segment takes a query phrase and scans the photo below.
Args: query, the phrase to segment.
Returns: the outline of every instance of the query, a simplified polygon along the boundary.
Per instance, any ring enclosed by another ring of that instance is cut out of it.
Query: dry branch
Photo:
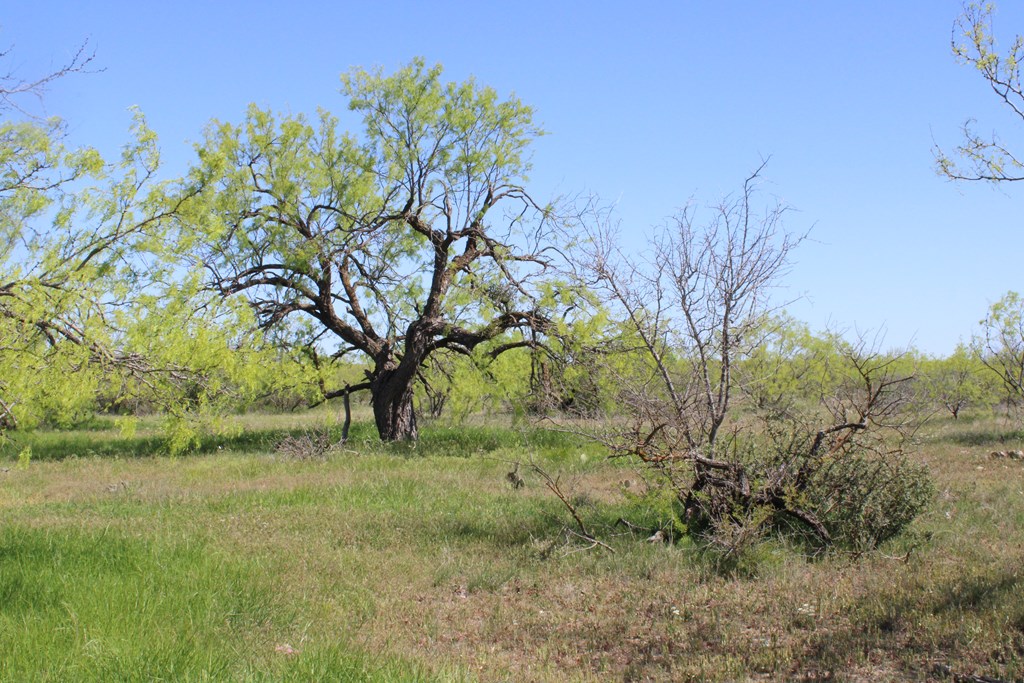
[[[579,531],[568,530],[593,545],[591,547],[599,546],[614,554],[614,549],[598,539],[590,531],[584,522],[576,507],[561,487],[560,477],[553,477],[535,462],[531,460],[530,464],[531,470],[540,476],[549,490],[558,498],[574,520]]]

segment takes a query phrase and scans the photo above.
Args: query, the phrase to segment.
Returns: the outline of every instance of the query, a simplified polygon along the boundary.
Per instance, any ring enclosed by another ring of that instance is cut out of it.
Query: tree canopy
[[[380,437],[386,440],[413,439],[417,434],[412,390],[424,364],[438,350],[465,354],[512,331],[542,331],[548,320],[540,305],[544,293],[540,281],[549,259],[551,211],[533,200],[524,188],[530,142],[541,134],[530,109],[514,97],[504,98],[472,81],[444,83],[441,68],[417,60],[392,75],[356,69],[342,77],[350,110],[362,118],[361,135],[342,133],[338,118],[321,109],[313,121],[302,115],[279,116],[252,105],[242,124],[213,122],[207,131],[185,191],[199,193],[186,240],[207,275],[209,285],[226,297],[245,296],[263,329],[301,348],[314,360],[358,354],[370,364],[364,382],[324,390],[327,399],[368,388]],[[521,334],[495,351],[532,344],[530,334]]]
[[[0,434],[44,422],[67,425],[91,413],[102,393],[109,404],[144,395],[178,418],[243,385],[262,364],[250,362],[254,345],[240,342],[245,313],[204,295],[195,276],[179,266],[169,248],[176,224],[172,219],[194,198],[192,193],[168,193],[173,182],[159,179],[162,164],[156,135],[136,111],[131,139],[116,161],[104,160],[95,148],[69,149],[64,142],[64,122],[56,118],[41,120],[27,114],[17,98],[40,94],[43,86],[66,74],[81,71],[92,59],[80,51],[70,64],[49,75],[26,81],[0,77]],[[179,448],[192,439],[187,430],[177,429]]]

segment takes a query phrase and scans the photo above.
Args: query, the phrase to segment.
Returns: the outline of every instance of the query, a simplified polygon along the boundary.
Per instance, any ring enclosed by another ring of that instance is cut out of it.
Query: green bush
[[[925,466],[910,461],[905,455],[859,451],[854,451],[821,463],[814,473],[805,492],[809,505],[829,531],[838,546],[858,550],[872,549],[903,531],[931,501],[934,495],[934,486]]]

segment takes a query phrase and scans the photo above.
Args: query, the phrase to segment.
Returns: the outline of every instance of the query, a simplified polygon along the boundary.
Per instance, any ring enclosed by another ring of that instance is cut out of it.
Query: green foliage
[[[521,350],[509,351],[492,360],[482,349],[469,357],[451,353],[435,353],[423,366],[416,392],[420,413],[432,418],[441,418],[455,424],[462,424],[470,416],[498,412],[516,404],[528,390],[529,362],[526,353]]]
[[[624,497],[643,517],[643,519],[632,519],[634,523],[645,522],[650,530],[660,530],[667,535],[667,539],[673,541],[684,539],[691,530],[684,517],[685,513],[678,497],[678,492],[665,481],[656,479],[637,489],[631,485],[623,490]]]
[[[199,254],[203,266],[235,272],[247,267],[274,274],[272,283],[293,300],[315,291],[325,276],[322,259],[355,258],[364,267],[352,277],[350,295],[366,303],[358,310],[337,313],[352,320],[365,313],[372,329],[394,343],[414,317],[430,283],[419,275],[433,271],[434,252],[422,235],[401,220],[408,191],[397,187],[415,173],[421,200],[430,202],[447,193],[447,202],[460,201],[458,221],[472,221],[482,192],[497,190],[521,178],[529,167],[523,151],[539,131],[531,124],[531,110],[513,98],[500,102],[493,90],[477,86],[472,80],[459,84],[442,82],[440,66],[428,68],[421,59],[392,75],[356,70],[342,77],[351,109],[364,115],[363,139],[339,132],[337,118],[322,109],[313,122],[302,115],[280,117],[252,105],[243,124],[212,123],[197,150],[200,162],[191,172],[191,184],[205,189],[205,202],[195,204],[189,232],[182,237],[186,253],[200,242],[209,246]],[[450,307],[470,307],[466,314],[483,313],[494,308],[486,298],[465,291],[488,281],[497,270],[486,270],[471,277],[459,275],[460,292],[453,292]],[[428,204],[417,209],[425,223],[435,219],[441,208]],[[256,216],[241,229],[227,229],[243,216]],[[270,312],[269,302],[256,313]]]
[[[900,454],[880,454],[865,450],[857,450],[829,460],[815,468],[805,494],[809,509],[817,514],[839,546],[856,550],[869,550],[898,535],[932,503],[935,493],[934,483],[927,468]]]
[[[30,429],[44,424],[67,427],[90,418],[102,393],[105,406],[117,410],[119,405],[146,403],[161,407],[173,416],[170,443],[173,451],[195,442],[197,417],[222,411],[227,402],[239,405],[283,383],[296,383],[296,378],[280,372],[275,354],[249,333],[252,318],[249,309],[216,299],[204,292],[195,271],[182,270],[172,246],[177,217],[191,197],[168,197],[169,181],[156,182],[161,160],[156,135],[136,112],[130,141],[116,162],[105,162],[94,149],[67,150],[61,143],[61,121],[0,123],[0,240],[0,254],[0,429]]]
[[[983,365],[1001,382],[1010,402],[1018,402],[1024,399],[1024,297],[1012,291],[991,306],[986,317],[981,323],[981,331],[973,338],[973,346]]]
[[[995,2],[975,3],[965,4],[962,14],[953,26],[952,51],[958,61],[974,68],[1015,116],[1024,119],[1024,91],[1021,86],[1021,67],[1024,60],[1024,36],[1017,34],[1006,52],[1000,52],[993,26],[993,19],[996,9]],[[1024,163],[996,134],[982,136],[973,129],[974,120],[969,120],[962,125],[963,141],[956,147],[955,154],[959,161],[936,147],[935,151],[936,167],[939,174],[953,180],[979,180],[996,183],[1024,180]]]
[[[762,342],[753,348],[747,356],[738,359],[736,374],[737,384],[758,409],[769,409],[781,412],[805,410],[818,404],[822,396],[835,391],[839,384],[842,365],[840,348],[844,342],[839,335],[829,332],[816,335],[804,325],[783,315],[767,318],[762,325]]]
[[[323,109],[314,117],[282,115],[251,105],[242,124],[212,122],[197,150],[198,160],[179,194],[196,196],[183,214],[180,253],[206,272],[208,285],[227,299],[240,299],[252,308],[254,320],[288,356],[316,367],[322,396],[340,396],[354,387],[369,389],[382,438],[414,438],[413,382],[426,379],[419,396],[439,408],[453,398],[450,389],[464,383],[468,391],[454,398],[457,412],[483,407],[484,390],[473,368],[451,359],[450,354],[469,356],[483,343],[523,343],[525,330],[542,328],[546,294],[538,282],[544,270],[549,210],[536,204],[521,186],[529,169],[528,146],[542,132],[532,123],[532,110],[513,97],[503,99],[471,79],[461,83],[443,82],[441,68],[416,60],[393,74],[355,69],[341,78],[350,109],[363,118],[358,135],[342,132],[337,118]],[[354,383],[328,384],[329,367],[354,354],[367,373]],[[515,219],[495,218],[506,206]]]
[[[160,180],[161,162],[157,137],[139,112],[134,113],[130,139],[117,159],[105,160],[92,148],[68,149],[64,143],[65,123],[58,119],[5,120],[7,115],[23,112],[14,100],[61,76],[82,71],[93,58],[82,49],[62,68],[32,83],[6,76],[0,79],[0,356],[0,431],[50,425],[66,427],[89,419],[101,397],[106,408],[117,409],[126,403],[157,405],[181,418],[198,406],[207,411],[224,402],[227,395],[240,402],[279,378],[270,379],[272,363],[253,339],[240,336],[251,320],[248,311],[212,300],[172,248],[179,240],[178,223],[193,196],[170,193],[174,181]]]
[[[66,265],[61,260],[86,253],[95,246],[95,239],[87,234],[80,238],[70,222],[83,202],[64,192],[66,184],[99,178],[105,171],[94,150],[68,151],[60,144],[61,122],[53,119],[44,123],[0,122],[0,274],[0,428],[36,424],[45,416],[52,416],[55,422],[66,424],[84,411],[89,391],[96,385],[96,375],[88,367],[88,351],[57,343],[63,330],[72,335],[89,329],[95,291],[79,296],[81,288],[90,289],[103,266],[98,259],[84,258]],[[84,320],[77,320],[74,329],[62,328],[60,317],[84,308]],[[52,215],[52,228],[48,231],[37,224]]]
[[[375,156],[388,162],[392,178],[406,178],[408,167],[428,158],[441,175],[423,188],[428,196],[435,194],[444,178],[452,186],[485,178],[495,187],[517,182],[530,170],[526,151],[531,140],[542,132],[532,123],[532,110],[513,97],[502,102],[492,88],[478,86],[472,78],[460,83],[443,83],[441,65],[427,67],[423,58],[417,58],[406,67],[387,77],[380,69],[370,72],[357,69],[342,76],[343,90],[349,97],[349,108],[362,114],[369,145]],[[395,131],[395,121],[407,121],[410,125],[405,131]]]
[[[420,393],[422,405],[440,401],[448,418],[459,423],[475,413],[509,412],[517,419],[547,415],[594,418],[616,411],[623,378],[637,376],[650,371],[648,360],[637,351],[638,343],[629,330],[615,325],[595,301],[585,309],[582,304],[593,297],[591,292],[547,282],[544,295],[537,303],[556,321],[543,337],[534,334],[535,342],[518,332],[508,333],[478,347],[471,357],[435,355],[423,370],[426,387]],[[496,351],[510,345],[519,346],[496,355]]]
[[[957,420],[962,410],[970,408],[987,408],[997,403],[1002,397],[1003,392],[996,376],[988,370],[975,348],[959,343],[953,353],[946,358],[927,358],[921,360],[919,381],[927,398],[937,406],[949,412]]]

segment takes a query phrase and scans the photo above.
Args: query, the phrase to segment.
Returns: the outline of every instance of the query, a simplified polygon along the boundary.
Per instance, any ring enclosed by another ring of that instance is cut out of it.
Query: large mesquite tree
[[[350,109],[362,117],[363,130],[359,137],[341,133],[337,118],[322,110],[313,122],[302,116],[278,117],[253,105],[241,125],[214,123],[200,147],[189,190],[201,190],[205,199],[193,220],[194,253],[209,272],[211,286],[226,297],[245,296],[263,328],[306,348],[313,359],[354,353],[369,361],[365,382],[324,389],[326,399],[369,389],[378,432],[383,440],[414,439],[418,435],[412,395],[422,366],[435,351],[471,353],[475,347],[493,340],[496,350],[532,344],[532,335],[505,333],[543,330],[547,323],[536,302],[536,279],[546,268],[545,244],[550,212],[534,203],[521,185],[528,168],[527,147],[540,132],[533,123],[531,109],[514,98],[500,100],[493,90],[473,83],[443,83],[440,68],[416,61],[393,75],[355,70],[342,78]]]

